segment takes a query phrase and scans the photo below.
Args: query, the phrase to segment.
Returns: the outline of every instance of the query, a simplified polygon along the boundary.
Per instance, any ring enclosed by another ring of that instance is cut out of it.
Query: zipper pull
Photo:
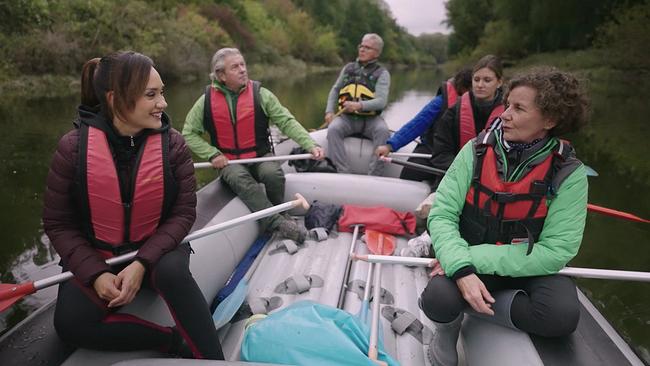
[[[134,141],[133,136],[130,136],[130,146],[133,147],[134,147]]]

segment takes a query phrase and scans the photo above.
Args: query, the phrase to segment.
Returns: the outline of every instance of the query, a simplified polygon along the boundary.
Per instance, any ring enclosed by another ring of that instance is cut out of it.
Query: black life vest
[[[477,131],[475,121],[474,113],[469,92],[465,92],[461,97],[459,109],[456,115],[456,120],[459,126],[459,148],[462,148],[468,141],[477,136],[480,131],[488,127],[492,121],[493,121],[503,113],[505,109],[503,103],[497,103],[493,108],[486,122],[486,124],[481,130]]]
[[[377,81],[385,68],[376,62],[368,63],[365,67],[357,62],[353,62],[346,65],[343,73],[342,86],[339,91],[338,104],[338,110],[342,110],[344,101],[361,101],[370,100],[375,98],[375,90]],[[379,110],[377,111],[359,111],[353,114],[367,116],[378,115],[383,111]]]
[[[554,177],[561,176],[563,180],[568,174],[558,174],[558,168],[572,150],[567,141],[560,141],[551,153],[517,182],[505,182],[499,176],[494,148],[496,141],[493,131],[480,133],[474,144],[475,158],[474,171],[471,185],[466,197],[459,224],[460,235],[471,245],[487,243],[503,244],[528,243],[527,255],[531,253],[534,243],[539,239],[547,212],[547,197],[554,196],[554,188],[562,184]]]
[[[229,159],[252,158],[265,155],[272,150],[269,140],[269,121],[261,106],[260,83],[256,81],[249,81],[247,86],[241,90],[238,96],[235,108],[236,121],[232,121],[229,105],[223,92],[211,86],[206,86],[203,121],[205,130],[209,133],[212,144],[216,147]]]
[[[137,249],[148,238],[155,232],[159,224],[169,209],[176,195],[176,186],[169,162],[169,135],[168,130],[147,135],[139,148],[130,179],[130,187],[123,187],[118,174],[111,147],[106,134],[102,129],[82,122],[80,126],[78,182],[79,180],[79,196],[84,216],[90,219],[85,223],[87,234],[92,244],[107,258]],[[124,202],[123,197],[131,197],[130,202]]]

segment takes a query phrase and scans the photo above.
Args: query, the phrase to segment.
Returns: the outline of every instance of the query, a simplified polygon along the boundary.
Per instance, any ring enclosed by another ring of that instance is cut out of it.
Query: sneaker
[[[408,241],[407,246],[400,251],[400,256],[415,257],[429,257],[431,252],[432,244],[431,239],[426,231],[419,236]]]
[[[307,229],[298,224],[292,220],[287,219],[283,219],[277,227],[278,233],[283,237],[287,239],[294,240],[296,243],[301,244],[304,242],[308,235]]]

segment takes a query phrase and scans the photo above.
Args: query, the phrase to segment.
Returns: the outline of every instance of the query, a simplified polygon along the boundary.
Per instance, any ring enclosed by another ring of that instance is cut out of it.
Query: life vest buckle
[[[515,202],[517,198],[516,195],[510,192],[494,192],[493,196],[495,201],[499,203],[510,203]]]

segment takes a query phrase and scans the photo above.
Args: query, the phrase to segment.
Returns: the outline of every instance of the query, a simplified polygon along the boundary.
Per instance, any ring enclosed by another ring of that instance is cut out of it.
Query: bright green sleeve
[[[582,240],[587,211],[588,186],[586,172],[584,165],[580,165],[561,185],[556,196],[548,205],[548,211],[541,234],[530,255],[526,255],[527,247],[526,243],[515,245],[504,245],[500,246],[485,244],[470,247],[472,262],[479,273],[515,277],[545,275],[557,273],[561,269],[577,254]]]
[[[459,269],[473,264],[469,246],[467,242],[459,235],[459,218],[465,203],[465,198],[470,186],[473,169],[473,149],[472,140],[463,147],[450,166],[438,187],[432,207],[430,211],[427,226],[429,230],[436,256],[447,276],[451,277]]]
[[[269,119],[269,122],[277,126],[283,134],[287,136],[293,140],[305,150],[310,151],[316,146],[316,144],[307,131],[295,118],[287,108],[282,105],[274,94],[265,88],[261,87],[260,90],[262,109]]]
[[[220,152],[219,150],[204,139],[205,130],[203,126],[204,108],[204,101],[205,95],[203,94],[195,103],[188,113],[185,120],[182,131],[182,134],[191,150],[201,159],[207,160],[212,156]]]

